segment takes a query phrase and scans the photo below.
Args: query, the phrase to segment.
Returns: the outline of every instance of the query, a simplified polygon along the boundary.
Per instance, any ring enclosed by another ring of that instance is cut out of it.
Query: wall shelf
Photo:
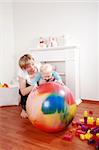
[[[58,50],[71,49],[78,48],[75,46],[62,46],[60,47],[53,47],[41,48],[30,48],[27,50],[32,51],[47,51]]]

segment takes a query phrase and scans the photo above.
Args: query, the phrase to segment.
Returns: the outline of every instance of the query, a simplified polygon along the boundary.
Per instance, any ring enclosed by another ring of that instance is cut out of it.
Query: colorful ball
[[[45,83],[39,86],[29,94],[26,105],[26,108],[29,120],[30,120],[35,127],[47,132],[57,132],[62,130],[66,128],[71,122],[75,115],[76,111],[76,104],[72,93],[68,87],[67,89],[67,87],[55,82],[47,82],[49,83]]]

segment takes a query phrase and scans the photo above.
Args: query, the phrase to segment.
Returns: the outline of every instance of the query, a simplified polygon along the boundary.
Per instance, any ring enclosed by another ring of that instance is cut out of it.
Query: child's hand
[[[55,80],[55,82],[60,84],[64,86],[64,83],[60,81]]]
[[[44,84],[42,83],[46,83],[46,81],[42,79],[39,81],[39,85]]]

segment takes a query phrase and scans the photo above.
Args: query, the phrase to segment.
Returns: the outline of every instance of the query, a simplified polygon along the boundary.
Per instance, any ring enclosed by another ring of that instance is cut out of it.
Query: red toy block
[[[93,111],[90,110],[89,113],[90,116],[93,116]]]
[[[76,134],[76,136],[80,136],[80,134],[85,134],[87,132],[80,130],[76,130],[75,136]]]
[[[72,140],[73,136],[72,134],[65,134],[63,138],[63,140],[70,141]]]

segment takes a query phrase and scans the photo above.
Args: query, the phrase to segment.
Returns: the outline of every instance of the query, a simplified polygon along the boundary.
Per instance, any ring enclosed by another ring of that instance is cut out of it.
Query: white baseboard
[[[76,104],[79,105],[82,101],[80,98],[76,100]]]
[[[82,101],[95,101],[99,102],[99,99],[85,99],[87,98],[83,99],[82,97]]]

